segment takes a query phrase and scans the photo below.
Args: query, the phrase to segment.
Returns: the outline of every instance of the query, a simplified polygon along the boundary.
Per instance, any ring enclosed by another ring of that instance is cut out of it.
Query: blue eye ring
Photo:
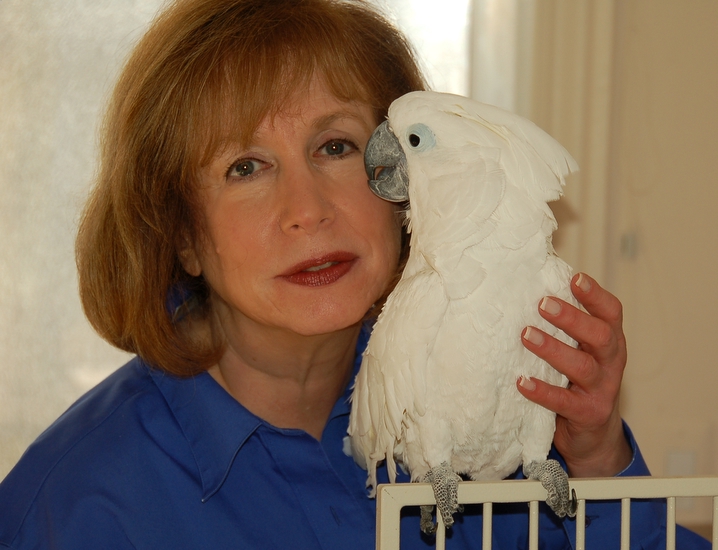
[[[412,150],[418,152],[426,151],[433,148],[436,144],[435,136],[429,127],[421,123],[417,123],[410,126],[406,131],[406,140]]]

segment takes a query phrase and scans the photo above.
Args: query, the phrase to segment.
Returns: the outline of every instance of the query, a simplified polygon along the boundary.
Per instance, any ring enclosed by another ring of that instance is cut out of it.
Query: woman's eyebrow
[[[339,120],[350,119],[358,122],[369,131],[373,130],[374,126],[369,126],[366,122],[365,118],[358,113],[351,110],[343,110],[321,116],[313,122],[313,126],[317,128],[326,127]]]

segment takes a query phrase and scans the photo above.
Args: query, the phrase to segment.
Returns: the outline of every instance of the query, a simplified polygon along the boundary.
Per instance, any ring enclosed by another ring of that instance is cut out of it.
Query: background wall
[[[593,274],[623,301],[629,357],[621,398],[622,413],[634,431],[651,470],[656,475],[718,474],[717,436],[718,416],[714,388],[718,386],[718,365],[713,346],[718,298],[715,273],[718,266],[718,217],[714,214],[718,193],[715,149],[718,142],[718,3],[710,0],[628,0],[617,2],[610,0],[543,0],[537,3],[533,71],[532,118],[566,145],[581,165],[581,172],[569,180],[566,197],[556,207],[561,225],[558,250],[577,268]],[[710,503],[687,500],[679,503],[678,520],[694,524],[710,521]]]
[[[685,2],[635,0],[617,3],[614,105],[612,122],[610,202],[612,213],[609,235],[609,284],[623,299],[631,356],[621,408],[639,438],[654,473],[668,475],[718,474],[717,436],[718,410],[714,389],[718,386],[718,360],[715,355],[716,313],[718,309],[716,274],[718,267],[718,171],[716,164],[718,133],[718,3],[708,0],[692,0]],[[710,504],[685,502],[682,508],[687,518],[709,520]]]

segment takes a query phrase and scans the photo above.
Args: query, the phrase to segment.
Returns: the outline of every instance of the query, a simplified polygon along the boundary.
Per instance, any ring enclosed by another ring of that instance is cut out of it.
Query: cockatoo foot
[[[432,468],[423,478],[424,482],[431,483],[434,493],[437,505],[437,514],[441,514],[444,524],[447,529],[454,524],[453,513],[457,511],[461,511],[462,507],[458,503],[458,484],[462,479],[451,468],[447,462],[443,462],[440,466]],[[425,534],[431,535],[435,533],[437,527],[433,520],[432,516],[433,506],[421,506],[421,529]]]
[[[548,494],[546,502],[558,517],[563,517],[565,516],[574,517],[576,513],[577,503],[575,491],[569,491],[568,475],[556,460],[551,459],[543,461],[535,461],[523,466],[524,473],[528,478],[540,481]]]
[[[433,519],[433,515],[434,505],[426,505],[424,506],[420,506],[420,527],[423,532],[428,535],[432,535],[436,532],[437,526]]]

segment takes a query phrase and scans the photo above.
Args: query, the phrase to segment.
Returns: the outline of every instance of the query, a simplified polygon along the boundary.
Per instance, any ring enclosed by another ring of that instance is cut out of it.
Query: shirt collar
[[[181,378],[150,368],[151,377],[161,392],[192,450],[202,482],[202,500],[206,501],[219,490],[227,476],[235,457],[245,443],[260,426],[271,426],[241,405],[206,372],[189,378]],[[354,372],[344,393],[336,402],[330,414],[330,420],[350,413],[350,398],[354,383],[370,333],[370,325],[364,324],[357,343]]]
[[[151,368],[151,376],[166,400],[191,449],[198,468],[202,484],[202,500],[205,501],[218,491],[225,479],[235,456],[245,442],[264,422],[245,408],[228,393],[206,372],[190,378],[179,378]]]

